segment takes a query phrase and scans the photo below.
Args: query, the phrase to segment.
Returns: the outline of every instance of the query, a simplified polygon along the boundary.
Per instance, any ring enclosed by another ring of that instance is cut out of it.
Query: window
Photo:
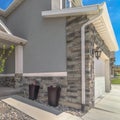
[[[65,6],[66,8],[77,7],[82,5],[82,0],[66,0],[65,2]]]
[[[65,0],[65,7],[68,8],[72,7],[71,4],[71,0]]]
[[[14,0],[0,0],[0,9],[4,11],[7,10],[8,7],[12,4]]]

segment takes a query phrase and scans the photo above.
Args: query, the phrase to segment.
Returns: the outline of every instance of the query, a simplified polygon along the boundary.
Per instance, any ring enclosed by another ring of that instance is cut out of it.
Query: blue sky
[[[113,27],[116,37],[116,38],[118,42],[119,48],[120,46],[120,39],[119,41],[120,35],[120,21],[119,23],[120,19],[120,0],[83,0],[83,5],[87,5],[96,4],[100,3],[99,4],[103,2],[106,2],[107,4],[109,13]],[[0,8],[4,10],[6,10],[9,5],[14,1],[12,0],[0,0]],[[120,65],[120,49],[119,51],[115,53],[116,59],[115,63],[116,65]]]

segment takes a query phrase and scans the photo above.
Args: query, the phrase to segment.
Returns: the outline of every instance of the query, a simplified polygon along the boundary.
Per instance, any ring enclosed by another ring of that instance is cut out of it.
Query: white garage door
[[[99,59],[100,60],[94,59],[94,63],[95,67],[94,65],[95,80],[95,89],[94,87],[95,93],[95,99],[96,99],[101,96],[105,93],[105,62],[103,60]]]
[[[104,76],[102,77],[95,77],[95,99],[96,99],[101,96],[105,93],[105,77]]]

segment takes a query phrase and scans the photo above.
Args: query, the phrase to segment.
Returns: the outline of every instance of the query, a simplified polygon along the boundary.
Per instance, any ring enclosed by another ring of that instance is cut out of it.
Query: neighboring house
[[[111,52],[110,58],[110,62],[111,72],[111,78],[115,77],[114,76],[114,70],[115,64],[114,66],[115,58],[115,52]]]
[[[3,82],[10,86],[12,84],[9,82],[15,82],[15,88],[16,87],[23,86],[24,97],[28,97],[28,84],[37,79],[40,83],[40,89],[39,94],[38,101],[47,102],[47,87],[51,85],[60,85],[62,89],[61,90],[61,95],[59,104],[66,107],[85,110],[88,110],[95,105],[95,100],[105,92],[110,92],[111,85],[110,82],[110,53],[118,50],[118,47],[114,33],[110,20],[106,5],[105,3],[98,5],[82,6],[82,2],[77,1],[65,2],[61,0],[14,0],[11,6],[5,11],[0,10],[1,19],[6,25],[1,26],[0,37],[3,41],[6,41],[15,44],[15,51],[8,60],[6,67],[5,73],[0,75]],[[99,59],[96,59],[95,54],[100,48],[102,52]],[[64,8],[65,5],[68,8]],[[11,80],[15,78],[15,81]]]
[[[120,65],[114,65],[114,76],[120,76]]]

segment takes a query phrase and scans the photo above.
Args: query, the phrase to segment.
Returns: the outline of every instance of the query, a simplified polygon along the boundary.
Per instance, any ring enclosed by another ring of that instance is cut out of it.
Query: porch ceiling
[[[89,17],[93,16],[94,15],[99,14],[100,10],[103,10],[102,15],[100,18],[93,22],[94,25],[97,31],[108,47],[110,51],[117,51],[118,49],[118,45],[116,39],[111,23],[107,9],[105,2],[104,4],[97,5],[87,6],[80,7],[70,8],[58,10],[54,10],[44,11],[42,12],[42,16],[46,18],[52,18],[63,17],[72,16],[87,15]]]

